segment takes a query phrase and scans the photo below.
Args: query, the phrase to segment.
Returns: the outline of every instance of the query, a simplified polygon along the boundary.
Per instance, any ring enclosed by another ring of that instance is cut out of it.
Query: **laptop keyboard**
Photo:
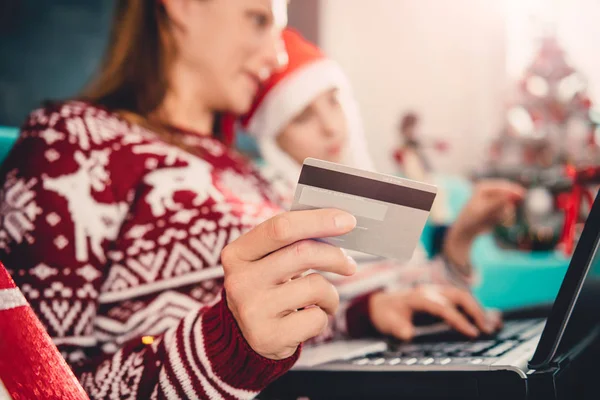
[[[358,366],[397,365],[429,365],[470,364],[474,365],[492,363],[494,359],[500,357],[526,341],[541,333],[544,327],[544,319],[528,319],[528,320],[506,321],[503,328],[496,336],[473,341],[446,340],[424,343],[405,343],[392,346],[391,350],[366,357],[361,357],[349,360],[348,362]]]

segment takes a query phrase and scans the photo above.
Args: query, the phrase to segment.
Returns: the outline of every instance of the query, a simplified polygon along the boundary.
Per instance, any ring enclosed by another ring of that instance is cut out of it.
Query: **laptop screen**
[[[592,207],[566,273],[534,355],[528,365],[532,368],[538,368],[548,365],[555,357],[562,342],[567,340],[572,343],[581,339],[589,333],[589,328],[593,327],[593,323],[599,322],[600,318],[596,313],[592,313],[592,303],[598,302],[600,297],[600,251],[599,247],[600,227],[600,192]],[[596,301],[592,301],[592,297],[596,297]],[[587,324],[581,323],[585,321],[589,322]]]

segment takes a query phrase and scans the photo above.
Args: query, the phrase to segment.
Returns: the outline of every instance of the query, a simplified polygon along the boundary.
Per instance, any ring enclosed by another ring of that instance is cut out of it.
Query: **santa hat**
[[[344,164],[372,170],[372,164],[366,146],[359,110],[346,75],[336,62],[326,57],[322,51],[295,31],[288,28],[282,34],[288,57],[288,64],[269,78],[262,86],[249,113],[241,121],[246,132],[257,139],[262,156],[268,164],[282,170],[290,170],[290,179],[296,179],[299,168],[298,164],[279,148],[274,140],[294,117],[310,104],[316,97],[330,89],[335,88],[339,90],[339,100],[348,120],[349,134],[349,141]]]
[[[8,392],[8,398],[19,399],[78,400],[88,399],[88,397],[38,319],[2,264],[0,262],[0,399],[6,398]]]

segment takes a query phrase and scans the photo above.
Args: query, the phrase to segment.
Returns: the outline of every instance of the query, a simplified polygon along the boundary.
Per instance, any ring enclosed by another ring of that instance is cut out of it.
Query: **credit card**
[[[435,199],[437,188],[432,185],[384,174],[367,171],[311,158],[307,158],[304,162],[296,189],[291,211],[327,208],[336,208],[353,214],[357,220],[357,225],[354,230],[344,235],[320,239],[325,242],[338,247],[402,261],[409,261],[417,245]]]

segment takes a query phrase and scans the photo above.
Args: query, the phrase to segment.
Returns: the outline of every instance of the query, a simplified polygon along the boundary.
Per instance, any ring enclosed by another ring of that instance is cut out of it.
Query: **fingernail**
[[[352,266],[352,270],[351,271],[353,275],[356,272],[357,268],[357,264],[355,260],[352,257],[348,256],[347,257],[348,263]]]
[[[489,323],[485,325],[485,333],[490,334],[494,333],[495,329],[495,328],[494,324]]]
[[[355,227],[357,222],[355,217],[352,215],[348,213],[340,213],[334,217],[334,222],[336,227],[340,229],[350,229]]]
[[[473,326],[472,325],[469,329],[469,331],[470,335],[476,337],[480,335],[480,331],[476,328]]]

